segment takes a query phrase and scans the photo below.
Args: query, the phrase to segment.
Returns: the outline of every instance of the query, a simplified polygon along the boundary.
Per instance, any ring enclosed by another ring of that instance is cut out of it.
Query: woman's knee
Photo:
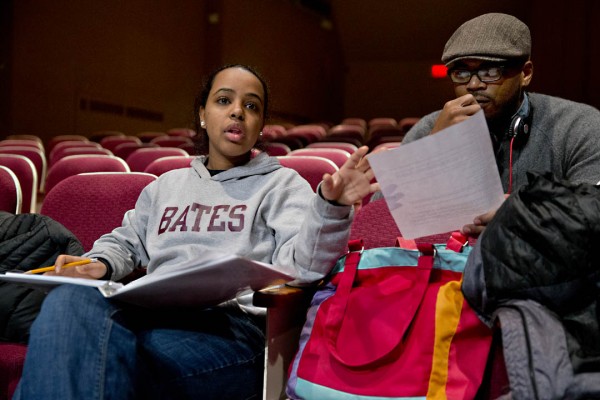
[[[254,357],[213,370],[198,374],[191,374],[174,379],[161,382],[159,391],[159,399],[191,399],[200,398],[208,400],[215,399],[258,399],[262,397],[262,391],[264,368],[263,369],[264,353],[260,353]]]
[[[53,320],[64,324],[65,320],[71,320],[75,318],[89,318],[95,316],[104,316],[111,312],[111,306],[96,288],[68,284],[59,286],[51,290],[44,301],[39,315],[37,319],[49,321]]]
[[[103,297],[96,288],[84,286],[68,284],[64,284],[56,287],[48,293],[45,303],[51,304],[52,303],[66,304],[81,301],[87,301],[98,296]]]

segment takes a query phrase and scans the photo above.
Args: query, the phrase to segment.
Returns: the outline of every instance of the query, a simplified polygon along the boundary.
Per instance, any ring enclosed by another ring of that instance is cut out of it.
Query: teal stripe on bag
[[[371,396],[362,396],[364,395],[351,394],[339,391],[298,378],[295,392],[303,398],[309,399],[330,400],[425,400],[426,396],[410,397],[393,397]]]
[[[385,268],[385,266],[412,266],[416,267],[418,263],[419,251],[399,248],[395,247],[388,247],[386,248],[376,248],[364,250],[360,260],[358,270],[366,270],[374,268]],[[442,244],[438,245],[434,245],[437,251],[434,263],[434,268],[459,272],[464,272],[465,261],[472,248],[469,246],[465,246],[462,252],[458,253],[452,250],[447,250],[445,245]],[[345,255],[337,261],[332,273],[338,273],[344,271]]]

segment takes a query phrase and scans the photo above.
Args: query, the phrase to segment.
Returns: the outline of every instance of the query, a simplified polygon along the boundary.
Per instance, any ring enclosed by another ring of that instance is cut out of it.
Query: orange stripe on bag
[[[426,398],[439,400],[447,398],[446,393],[446,386],[448,379],[448,374],[450,350],[454,335],[457,330],[461,315],[464,298],[461,291],[462,278],[461,281],[451,281],[441,287],[438,293],[435,320],[435,340],[432,367],[429,383],[428,392]]]

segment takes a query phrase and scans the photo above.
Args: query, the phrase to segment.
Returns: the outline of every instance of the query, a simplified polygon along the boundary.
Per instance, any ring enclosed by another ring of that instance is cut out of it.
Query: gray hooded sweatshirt
[[[122,225],[97,240],[92,249],[84,256],[101,258],[109,263],[113,269],[112,280],[121,279],[138,266],[147,266],[147,273],[183,265],[193,265],[198,254],[207,251],[233,254],[276,265],[294,266],[299,282],[317,281],[326,275],[346,248],[352,216],[352,207],[334,205],[314,193],[308,183],[294,170],[282,167],[276,159],[262,153],[244,165],[227,170],[211,177],[204,164],[205,156],[199,157],[192,162],[192,168],[179,169],[163,174],[143,190],[134,208],[125,214]]]

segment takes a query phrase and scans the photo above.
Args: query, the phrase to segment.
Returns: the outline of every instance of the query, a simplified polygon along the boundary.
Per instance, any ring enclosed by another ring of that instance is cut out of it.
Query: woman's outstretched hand
[[[354,152],[339,170],[332,175],[328,174],[324,174],[321,186],[321,193],[324,198],[329,201],[334,201],[342,205],[353,205],[362,201],[365,196],[379,190],[379,183],[372,183],[374,174],[365,156],[370,149],[366,146],[362,146]]]

